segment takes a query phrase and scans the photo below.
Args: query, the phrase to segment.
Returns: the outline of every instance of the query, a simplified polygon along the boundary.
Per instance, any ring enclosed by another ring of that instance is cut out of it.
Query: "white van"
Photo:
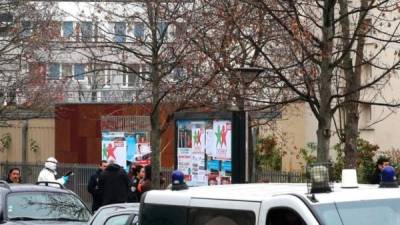
[[[351,185],[351,188],[344,188],[342,184],[334,184],[331,192],[308,194],[307,184],[245,184],[195,187],[179,191],[165,190],[148,192],[141,200],[139,225],[382,225],[400,225],[400,188],[380,188],[376,185]]]

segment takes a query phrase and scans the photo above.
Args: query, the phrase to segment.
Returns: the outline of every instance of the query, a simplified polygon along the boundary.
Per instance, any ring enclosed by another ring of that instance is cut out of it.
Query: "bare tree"
[[[361,1],[361,3],[351,3],[344,1],[253,1],[247,0],[248,6],[264,12],[264,18],[274,20],[282,33],[280,42],[276,42],[276,46],[283,43],[286,50],[283,55],[275,54],[273,49],[267,49],[256,42],[253,36],[242,31],[243,36],[259,51],[265,61],[265,67],[279,78],[279,83],[309,105],[318,123],[317,136],[318,144],[317,157],[319,161],[327,161],[329,157],[329,148],[331,135],[332,121],[336,111],[345,106],[347,116],[345,134],[346,145],[347,167],[354,167],[358,117],[359,111],[357,103],[392,106],[396,106],[395,100],[388,102],[382,102],[378,98],[368,99],[360,99],[360,94],[376,90],[376,84],[388,78],[388,75],[398,68],[399,60],[395,53],[391,62],[383,62],[382,57],[389,52],[386,46],[392,46],[398,44],[398,23],[394,20],[395,25],[386,30],[376,27],[386,20],[384,12],[396,7],[392,1]],[[360,83],[361,69],[365,65],[370,65],[375,68],[376,73],[365,83]],[[377,44],[377,49],[364,54],[366,40],[373,41]],[[366,32],[373,29],[374,33]]]
[[[192,47],[191,39],[189,38],[191,21],[193,16],[193,4],[185,1],[172,1],[155,1],[120,3],[87,3],[82,9],[91,9],[97,13],[92,14],[78,15],[77,19],[80,23],[80,33],[84,38],[87,30],[92,30],[94,34],[89,37],[80,44],[65,44],[64,47],[85,56],[85,60],[100,65],[105,65],[112,75],[108,76],[102,75],[95,75],[106,69],[98,67],[93,67],[87,71],[92,81],[90,85],[93,99],[97,96],[95,92],[99,92],[99,83],[108,83],[108,88],[122,90],[126,89],[129,102],[138,102],[152,105],[149,112],[151,125],[150,143],[152,150],[151,158],[152,168],[152,184],[153,188],[159,188],[161,140],[161,136],[172,119],[175,111],[194,106],[193,98],[201,91],[201,87],[206,85],[209,79],[200,72],[202,63],[197,50]],[[167,116],[164,120],[160,116],[162,107]],[[118,102],[117,95],[112,97],[114,102]],[[91,20],[91,25],[86,22]],[[103,88],[104,92],[107,88]]]
[[[52,29],[48,29],[51,19],[51,13],[47,10],[50,3],[32,3],[28,1],[0,1],[0,101],[2,105],[0,108],[0,116],[2,119],[19,118],[19,110],[33,109],[36,113],[29,115],[25,115],[25,117],[34,117],[40,115],[41,112],[48,112],[51,108],[56,99],[53,90],[57,85],[45,82],[46,76],[38,77],[33,68],[29,68],[30,62],[37,62],[41,57],[39,50],[43,50],[47,48],[47,43],[46,39],[51,35]]]

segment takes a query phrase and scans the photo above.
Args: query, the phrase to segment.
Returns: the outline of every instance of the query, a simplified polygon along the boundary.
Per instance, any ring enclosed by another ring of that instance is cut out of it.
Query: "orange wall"
[[[101,116],[111,115],[115,116],[134,115],[140,116],[149,115],[150,109],[150,105],[136,104],[66,104],[56,106],[55,135],[55,156],[60,162],[67,163],[90,163],[97,164],[101,159]],[[161,164],[165,167],[173,167],[175,159],[174,154],[175,139],[174,138],[174,126],[171,122],[166,131],[162,134],[161,143]],[[166,107],[161,107],[161,121],[165,120],[168,114]]]

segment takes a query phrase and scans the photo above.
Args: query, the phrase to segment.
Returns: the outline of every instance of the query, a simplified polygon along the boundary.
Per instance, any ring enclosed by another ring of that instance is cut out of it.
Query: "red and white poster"
[[[124,132],[103,132],[102,135],[102,159],[105,160],[109,160],[111,159],[124,168],[126,167],[127,153],[127,143],[125,139],[125,135]]]

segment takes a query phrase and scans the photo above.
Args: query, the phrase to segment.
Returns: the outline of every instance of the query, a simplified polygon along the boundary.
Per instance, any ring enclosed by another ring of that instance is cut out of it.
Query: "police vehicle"
[[[150,191],[142,197],[140,209],[139,224],[144,225],[378,225],[382,224],[389,225],[400,225],[400,191],[394,179],[380,185],[359,185],[356,180],[356,170],[344,170],[342,174],[342,183],[332,183],[328,181],[328,176],[324,168],[322,173],[312,173],[309,184],[274,184],[270,183],[260,184],[240,184],[198,187],[193,187],[183,190],[176,190]],[[387,186],[392,188],[383,188]]]

